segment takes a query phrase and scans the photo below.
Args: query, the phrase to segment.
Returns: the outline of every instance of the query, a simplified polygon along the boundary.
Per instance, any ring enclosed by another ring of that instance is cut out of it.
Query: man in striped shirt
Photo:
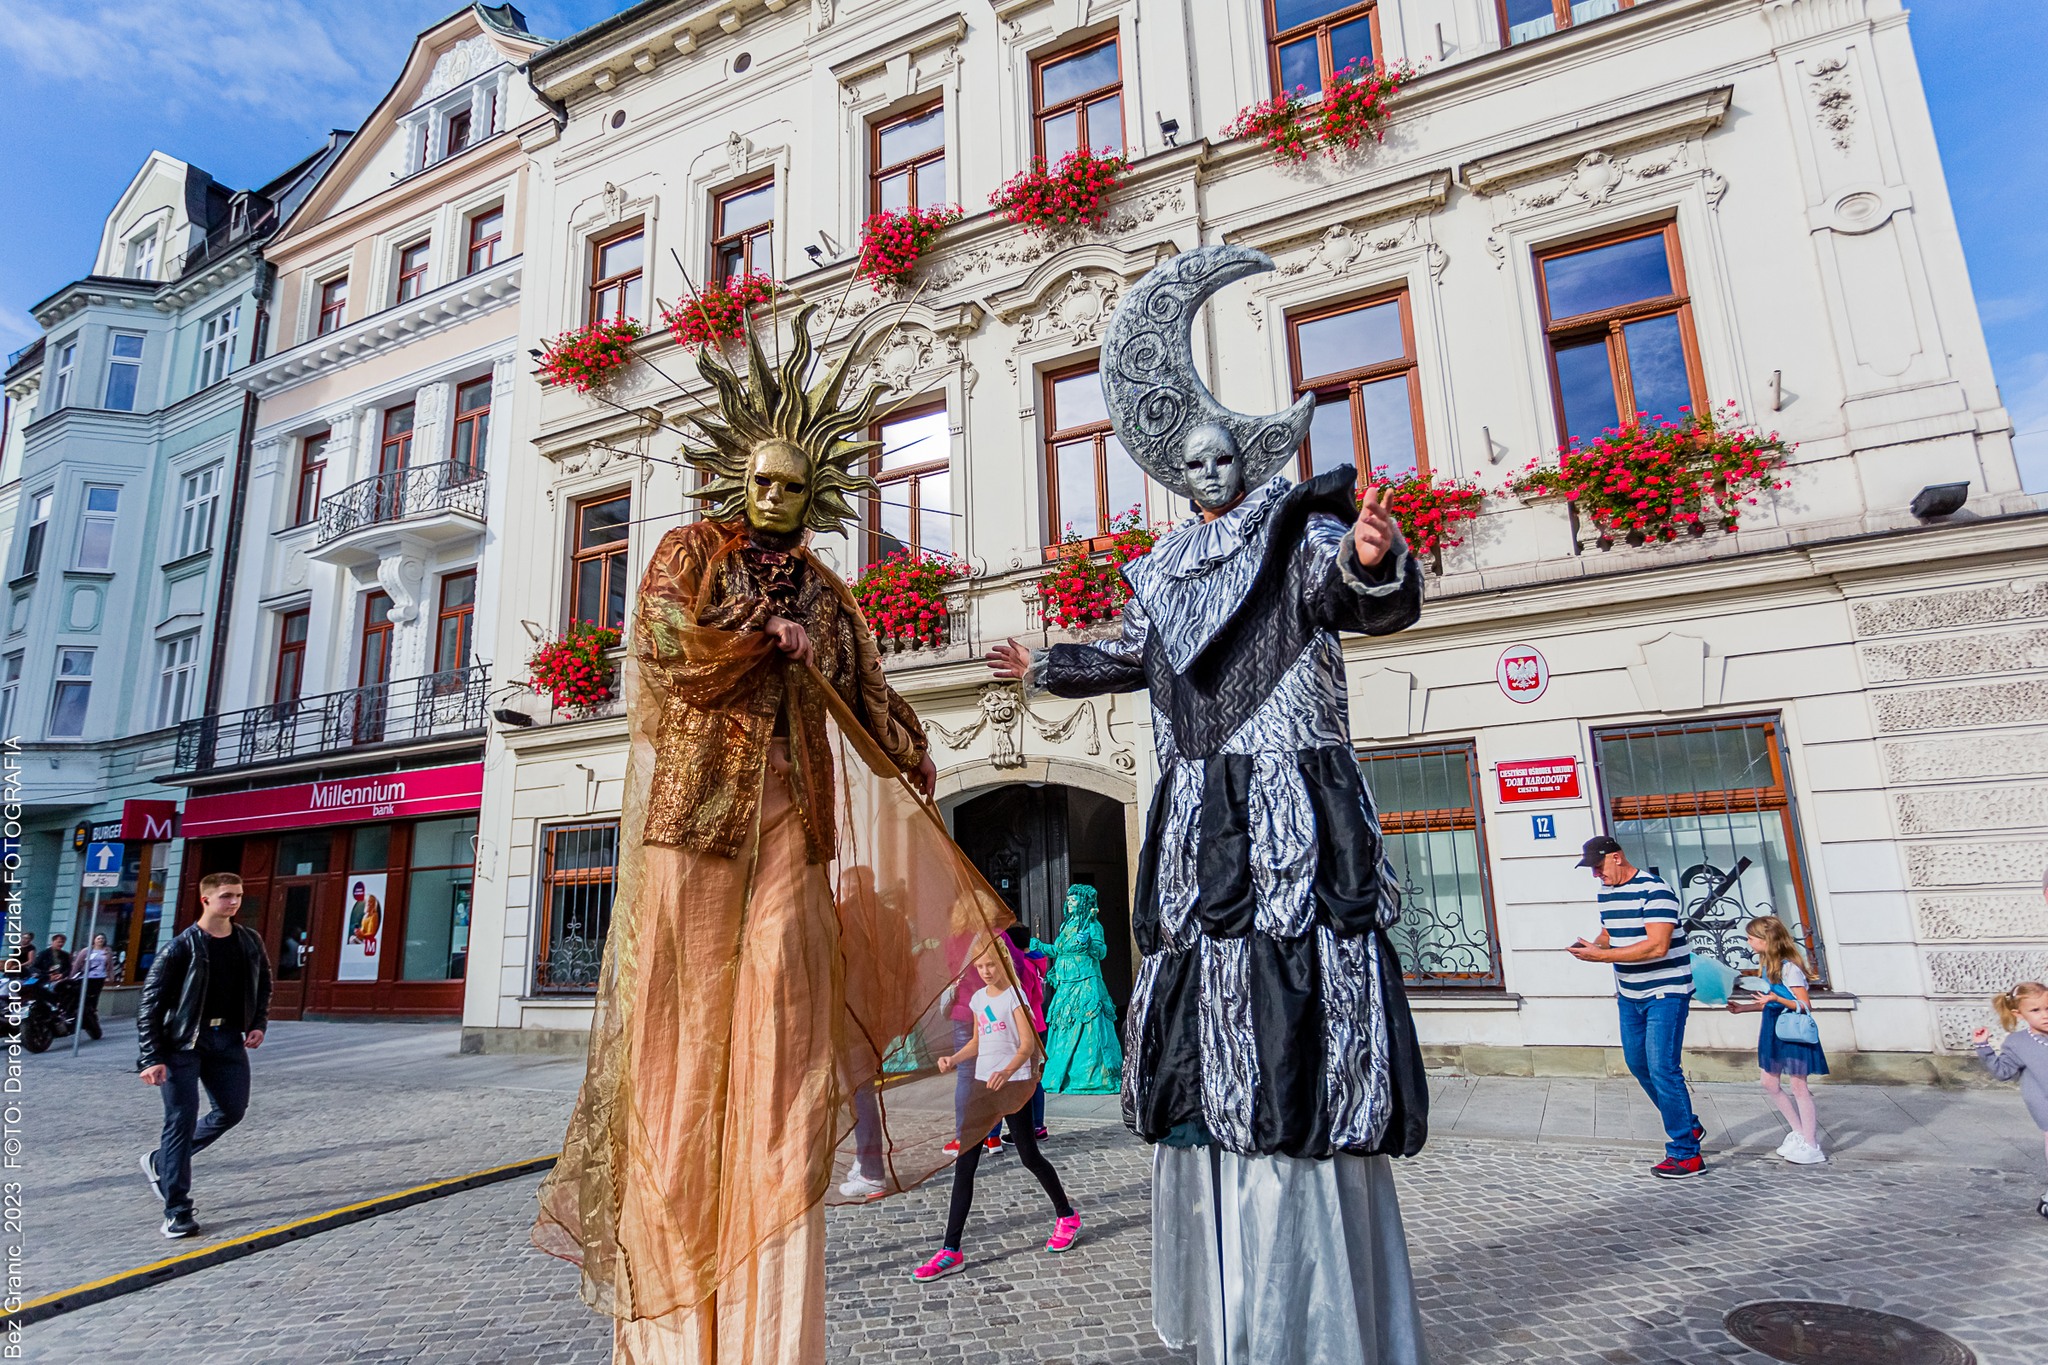
[[[1617,840],[1602,834],[1585,842],[1578,866],[1592,869],[1602,886],[1598,897],[1602,928],[1596,940],[1577,940],[1568,951],[1579,960],[1611,963],[1615,970],[1622,1046],[1627,1066],[1659,1111],[1667,1134],[1667,1156],[1651,1170],[1659,1178],[1682,1179],[1704,1173],[1699,1141],[1703,1134],[1681,1068],[1685,1026],[1693,989],[1690,951],[1679,902],[1669,886],[1653,873],[1632,867]]]

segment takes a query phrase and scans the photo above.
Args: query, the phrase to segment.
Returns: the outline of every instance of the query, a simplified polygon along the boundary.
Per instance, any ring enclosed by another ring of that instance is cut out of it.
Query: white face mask
[[[1227,430],[1215,424],[1203,424],[1189,433],[1184,446],[1183,467],[1192,498],[1203,510],[1221,510],[1233,504],[1243,492],[1242,462],[1236,443]]]

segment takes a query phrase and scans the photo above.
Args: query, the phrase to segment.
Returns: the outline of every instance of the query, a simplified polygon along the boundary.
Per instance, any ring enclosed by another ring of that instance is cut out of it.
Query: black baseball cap
[[[1601,866],[1608,855],[1622,851],[1621,845],[1609,835],[1597,835],[1583,843],[1582,856],[1576,866],[1596,869]]]

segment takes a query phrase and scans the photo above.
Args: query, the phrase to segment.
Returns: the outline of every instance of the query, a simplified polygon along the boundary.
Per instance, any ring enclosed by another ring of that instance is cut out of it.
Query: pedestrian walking
[[[79,966],[84,988],[81,1025],[92,1040],[99,1041],[103,1035],[97,1011],[100,998],[106,984],[112,960],[112,954],[105,934],[95,934],[88,949],[79,956]]]
[[[43,980],[46,986],[53,987],[71,976],[73,968],[72,954],[67,949],[67,936],[61,932],[50,935],[49,946],[34,956],[31,968],[32,973]]]
[[[1828,1159],[1819,1143],[1816,1107],[1807,1078],[1828,1074],[1828,1065],[1812,1019],[1809,965],[1783,921],[1771,915],[1751,919],[1745,928],[1748,945],[1758,959],[1766,985],[1763,992],[1752,992],[1748,1002],[1729,1001],[1730,1013],[1762,1012],[1758,1049],[1761,1086],[1788,1123],[1790,1130],[1776,1154],[1794,1164],[1820,1164]]]
[[[1062,1253],[1073,1247],[1081,1225],[1055,1170],[1039,1150],[1031,1124],[1016,1120],[1028,1107],[1030,1093],[1022,1084],[1035,1080],[1043,1051],[1030,1009],[1015,979],[1015,968],[1008,959],[1008,945],[991,936],[978,942],[974,965],[983,983],[968,1001],[977,1031],[960,1050],[937,1061],[941,1072],[953,1070],[971,1061],[975,1081],[992,1093],[1009,1089],[1014,1097],[996,1111],[1011,1115],[1011,1136],[1021,1164],[1037,1178],[1052,1203],[1057,1221],[1045,1245],[1047,1252]],[[924,1283],[960,1271],[966,1262],[960,1244],[972,1203],[976,1172],[985,1146],[971,1141],[963,1145],[956,1161],[948,1217],[941,1249],[913,1271],[913,1278]]]
[[[1992,1003],[2007,1037],[1998,1042],[1987,1028],[1980,1027],[1973,1032],[1973,1043],[1996,1079],[2020,1081],[2021,1094],[2036,1125],[2044,1131],[2044,1149],[2048,1149],[2048,984],[2031,981],[2019,983],[1993,998]],[[2048,1218],[2048,1192],[2044,1192],[2036,1208],[2041,1217]]]
[[[1696,1115],[1682,1070],[1684,1035],[1693,987],[1690,949],[1677,898],[1657,874],[1632,866],[1617,840],[1601,834],[1584,842],[1578,866],[1591,869],[1602,885],[1598,898],[1602,929],[1594,940],[1577,939],[1568,951],[1579,960],[1611,963],[1615,971],[1621,1039],[1625,1064],[1659,1111],[1667,1136],[1666,1157],[1650,1170],[1661,1179],[1685,1179],[1705,1173],[1700,1143],[1705,1132]]]
[[[186,1238],[198,1232],[190,1196],[191,1158],[241,1121],[247,1109],[251,1081],[247,1051],[263,1042],[272,987],[272,970],[259,936],[233,919],[244,897],[239,876],[213,872],[200,879],[200,917],[157,954],[143,988],[138,1009],[139,1075],[145,1084],[162,1087],[164,1121],[158,1147],[139,1158],[144,1174],[164,1206],[163,1236]],[[202,1086],[214,1107],[201,1119],[198,1112],[198,1094]]]

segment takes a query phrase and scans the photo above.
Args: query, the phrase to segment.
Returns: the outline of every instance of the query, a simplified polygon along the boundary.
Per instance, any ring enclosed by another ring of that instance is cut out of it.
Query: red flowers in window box
[[[1106,546],[1090,549],[1095,542],[1068,529],[1052,570],[1039,579],[1037,586],[1042,619],[1048,624],[1077,630],[1117,616],[1132,594],[1120,571],[1123,566],[1153,550],[1157,534],[1143,523],[1139,509],[1135,508],[1114,518]]]
[[[680,301],[672,308],[664,304],[661,316],[677,343],[694,348],[718,347],[745,339],[752,310],[771,301],[782,289],[768,276],[753,271],[728,277],[722,284],[710,285],[691,297]]]
[[[541,642],[527,660],[530,677],[529,685],[536,691],[547,694],[554,708],[585,716],[614,698],[615,667],[605,654],[620,645],[620,631],[588,622],[572,622],[558,637]]]
[[[1340,152],[1355,151],[1367,137],[1382,139],[1388,100],[1418,75],[1406,62],[1390,67],[1377,63],[1365,65],[1361,60],[1334,74],[1317,100],[1308,97],[1305,85],[1245,107],[1223,131],[1226,139],[1258,138],[1269,152],[1284,161],[1303,163],[1315,149],[1334,159]]]
[[[969,566],[961,561],[911,549],[901,549],[868,566],[853,585],[854,594],[877,640],[910,648],[943,648],[949,641],[949,611],[945,598],[948,587],[969,575]]]
[[[1411,552],[1425,559],[1433,558],[1439,549],[1454,547],[1462,543],[1458,523],[1476,518],[1487,492],[1469,477],[1454,477],[1410,471],[1399,476],[1390,476],[1384,468],[1374,468],[1371,482],[1384,489],[1385,503],[1402,532]]]
[[[1710,529],[1737,531],[1742,507],[1757,504],[1763,494],[1788,486],[1781,474],[1793,447],[1776,433],[1760,434],[1752,427],[1738,425],[1732,400],[1721,418],[1682,408],[1679,422],[1656,419],[1608,430],[1591,442],[1574,442],[1560,450],[1554,467],[1533,462],[1510,482],[1509,489],[1525,497],[1563,496],[1593,525],[1603,550],[1620,538],[1632,545],[1673,541],[1681,534],[1698,536]]]
[[[1122,156],[1099,156],[1086,148],[1066,154],[1049,172],[1042,157],[1035,157],[1029,169],[1014,176],[989,198],[991,206],[1011,222],[1041,235],[1057,234],[1083,226],[1100,226],[1108,197],[1120,185],[1129,168]]]
[[[543,383],[552,386],[568,386],[583,394],[609,382],[633,360],[633,346],[645,330],[640,322],[627,318],[604,320],[562,334],[544,344],[538,375]]]
[[[898,280],[908,275],[931,244],[945,228],[960,220],[963,211],[953,205],[879,212],[868,216],[862,227],[861,247],[857,274],[863,278],[876,281]]]

